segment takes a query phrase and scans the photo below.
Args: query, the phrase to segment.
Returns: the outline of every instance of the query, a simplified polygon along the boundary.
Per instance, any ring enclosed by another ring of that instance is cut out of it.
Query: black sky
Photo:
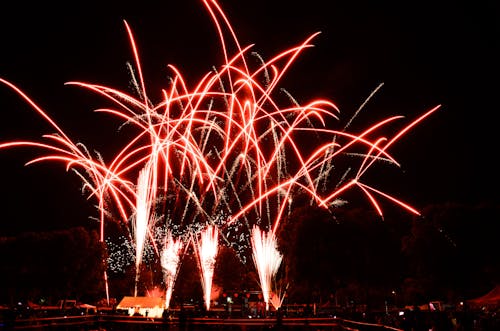
[[[345,2],[312,0],[298,1],[220,1],[242,44],[255,44],[254,50],[267,59],[318,31],[322,32],[314,41],[315,47],[305,52],[281,84],[301,102],[320,96],[335,101],[346,120],[380,83],[385,84],[357,120],[366,125],[391,115],[404,115],[412,119],[440,103],[442,108],[403,139],[394,151],[403,168],[381,173],[376,185],[402,197],[418,208],[431,204],[447,202],[476,203],[487,201],[498,202],[497,137],[500,15],[494,1],[477,1],[463,4],[455,1],[420,1],[408,2],[374,1],[353,1]],[[92,111],[103,104],[86,91],[63,84],[75,80],[101,84],[125,90],[130,87],[126,64],[132,57],[123,21],[127,20],[135,34],[150,91],[157,96],[167,77],[166,64],[174,64],[193,83],[214,66],[220,66],[222,57],[215,28],[201,1],[196,0],[127,2],[109,1],[73,1],[61,4],[15,2],[0,12],[0,76],[17,85],[44,108],[71,137],[102,152],[111,149],[118,123]],[[80,181],[58,164],[41,164],[28,167],[23,166],[38,150],[0,150],[1,174],[1,235],[19,231],[30,231],[88,222],[87,216],[97,216],[91,205],[79,191]],[[0,142],[15,139],[36,139],[54,130],[6,86],[0,86]]]

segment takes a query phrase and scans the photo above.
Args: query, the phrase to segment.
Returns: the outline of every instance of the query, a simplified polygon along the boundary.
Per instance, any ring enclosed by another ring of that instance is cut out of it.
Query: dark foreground
[[[499,319],[497,313],[489,314],[487,319],[482,314],[454,315],[444,312],[439,312],[415,315],[411,317],[407,315],[402,316],[387,314],[368,317],[364,315],[349,319],[334,317],[296,317],[275,315],[262,318],[204,317],[186,314],[166,315],[162,318],[151,318],[140,316],[131,316],[120,314],[88,314],[81,312],[77,314],[61,314],[56,316],[20,315],[7,314],[5,310],[0,319],[0,330],[55,331],[357,331],[379,331],[383,330],[402,331],[500,331]]]
[[[165,319],[155,319],[140,317],[136,317],[105,315],[85,315],[83,316],[73,316],[42,318],[18,319],[11,321],[4,321],[2,329],[7,330],[29,330],[52,331],[270,331],[296,331],[309,330],[314,331],[377,330],[401,330],[392,327],[369,323],[351,321],[335,318],[285,318],[281,319],[273,318],[252,319],[244,318],[240,319],[236,318],[223,319],[217,318],[195,318],[181,319],[177,318]]]

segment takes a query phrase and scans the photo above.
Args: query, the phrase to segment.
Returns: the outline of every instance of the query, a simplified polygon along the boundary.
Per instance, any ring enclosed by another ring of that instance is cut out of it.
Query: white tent
[[[127,310],[128,315],[132,316],[137,313],[145,317],[158,318],[162,317],[164,309],[164,298],[159,297],[155,297],[125,296],[116,307],[119,310]]]

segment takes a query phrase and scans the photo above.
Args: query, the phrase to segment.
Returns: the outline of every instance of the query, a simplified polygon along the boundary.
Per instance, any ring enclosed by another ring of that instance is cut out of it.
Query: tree
[[[219,249],[214,275],[214,285],[224,290],[234,290],[239,291],[250,290],[254,290],[258,288],[258,282],[257,284],[258,277],[255,273],[254,267],[252,263],[248,263],[243,264],[233,249],[222,244]]]
[[[493,204],[469,205],[445,203],[429,206],[422,211],[423,217],[414,220],[410,233],[402,239],[402,252],[407,260],[406,282],[409,294],[407,300],[418,300],[423,301],[439,299],[449,301],[456,301],[472,297],[491,289],[493,285],[499,282],[500,266],[497,254],[497,221],[500,215],[500,206]]]
[[[284,256],[287,280],[292,286],[290,295],[294,294],[301,300],[331,300],[335,296],[337,302],[344,303],[353,301],[382,306],[387,294],[399,285],[401,265],[402,264],[399,253],[399,232],[392,228],[392,221],[383,221],[370,210],[364,209],[336,209],[334,214],[327,210],[318,207],[306,206],[295,211],[281,226],[279,233],[279,247]]]
[[[6,278],[2,298],[6,302],[12,302],[19,299],[29,299],[35,301],[41,298],[46,298],[53,301],[63,298],[72,297],[76,299],[96,299],[100,291],[104,292],[103,276],[105,268],[106,251],[98,236],[97,232],[87,230],[82,227],[72,228],[72,229],[38,233],[33,232],[22,234],[16,237],[4,238],[0,239],[0,251],[5,258],[0,271]]]

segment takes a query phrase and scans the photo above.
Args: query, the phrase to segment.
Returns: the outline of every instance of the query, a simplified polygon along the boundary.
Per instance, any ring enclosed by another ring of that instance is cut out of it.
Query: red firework
[[[400,164],[390,155],[390,148],[409,131],[440,107],[434,107],[403,126],[392,136],[384,136],[385,128],[400,121],[403,116],[393,116],[371,125],[360,133],[349,133],[343,128],[332,128],[330,123],[338,118],[340,111],[332,101],[318,98],[302,105],[289,96],[285,105],[276,101],[286,93],[279,89],[280,82],[302,52],[311,47],[315,33],[296,46],[285,50],[265,61],[253,52],[253,46],[242,46],[226,15],[215,1],[203,1],[217,29],[225,63],[203,76],[195,85],[190,85],[175,66],[170,65],[170,84],[162,92],[162,101],[155,103],[151,101],[141,67],[140,57],[130,26],[125,22],[135,61],[136,95],[100,85],[81,82],[68,82],[94,92],[112,101],[116,107],[96,110],[113,115],[134,129],[135,135],[106,163],[99,154],[91,155],[85,146],[73,142],[48,114],[15,85],[4,79],[0,80],[21,96],[55,129],[57,133],[44,135],[45,141],[13,141],[0,144],[0,149],[24,147],[40,149],[47,153],[31,160],[27,164],[49,161],[61,162],[80,176],[90,199],[97,199],[101,225],[101,240],[104,240],[104,225],[110,213],[130,226],[138,251],[136,258],[137,269],[141,261],[143,243],[149,239],[157,254],[161,255],[152,234],[159,223],[176,237],[188,238],[194,233],[199,233],[209,225],[226,230],[220,233],[226,244],[242,251],[251,244],[250,236],[254,227],[266,229],[273,236],[282,219],[292,209],[295,197],[306,195],[313,202],[325,208],[335,206],[347,190],[358,188],[381,216],[383,212],[378,199],[387,199],[411,213],[418,214],[417,210],[399,199],[364,182],[364,175],[377,163]],[[350,173],[333,171],[333,162],[343,155],[358,156],[349,168],[358,169]],[[250,65],[249,58],[258,58],[260,65]]]

